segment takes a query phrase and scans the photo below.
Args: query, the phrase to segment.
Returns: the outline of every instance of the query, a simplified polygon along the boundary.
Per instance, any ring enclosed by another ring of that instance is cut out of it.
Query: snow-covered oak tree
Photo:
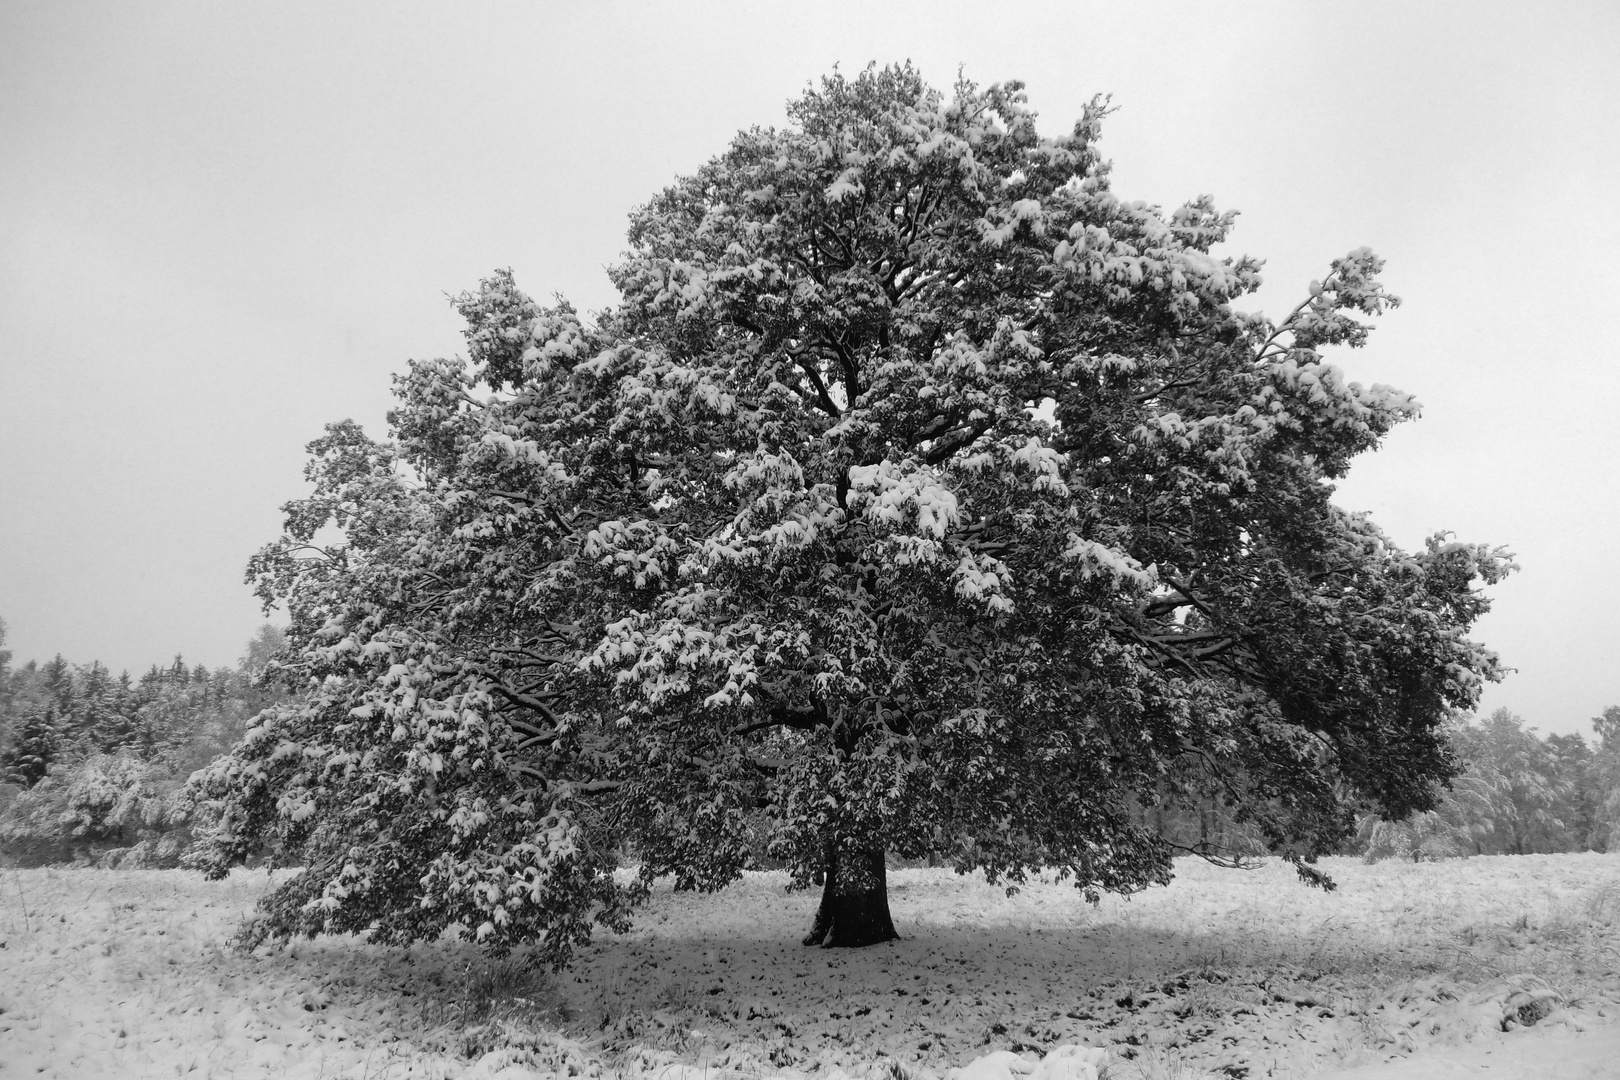
[[[470,358],[416,362],[398,380],[388,443],[341,423],[311,445],[314,494],[287,507],[287,533],[250,567],[263,598],[287,604],[301,704],[265,713],[232,759],[199,783],[222,804],[216,870],[269,839],[306,868],[274,894],[261,917],[266,934],[369,930],[377,940],[405,941],[455,926],[495,949],[536,941],[559,963],[595,922],[619,928],[648,881],[672,873],[679,888],[719,889],[765,854],[824,891],[809,942],[860,946],[894,937],[885,891],[885,855],[932,858],[1014,884],[1036,866],[1067,874],[1089,895],[1168,881],[1173,848],[1149,829],[1143,808],[1190,785],[1213,791],[1307,877],[1367,808],[1391,816],[1430,808],[1453,767],[1440,730],[1499,670],[1494,656],[1464,636],[1487,603],[1476,588],[1510,569],[1503,553],[1437,538],[1410,554],[1328,498],[1350,462],[1418,408],[1404,393],[1348,381],[1321,350],[1364,342],[1366,317],[1393,305],[1367,249],[1342,257],[1280,323],[1231,306],[1260,283],[1258,261],[1212,255],[1234,219],[1202,198],[1169,213],[1115,196],[1095,145],[1104,109],[1095,102],[1066,137],[1042,137],[1018,84],[931,91],[909,67],[832,77],[791,105],[786,129],[754,130],[633,214],[627,257],[612,272],[623,302],[591,318],[531,301],[501,272],[461,299]],[[639,877],[613,877],[620,852],[639,862]]]

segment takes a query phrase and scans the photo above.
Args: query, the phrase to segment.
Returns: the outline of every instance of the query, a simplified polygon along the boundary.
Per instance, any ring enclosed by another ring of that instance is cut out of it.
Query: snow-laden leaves
[[[227,821],[219,867],[268,835],[309,868],[270,905],[269,933],[361,928],[400,941],[455,926],[494,947],[538,937],[559,960],[595,919],[616,927],[641,887],[667,872],[685,887],[718,888],[768,852],[805,882],[838,851],[899,850],[1018,881],[1034,866],[1053,866],[1087,889],[1132,889],[1167,878],[1170,852],[1140,807],[1190,787],[1219,791],[1268,846],[1304,860],[1339,843],[1362,805],[1393,814],[1432,807],[1435,783],[1453,772],[1439,730],[1499,669],[1465,633],[1509,563],[1498,551],[1439,540],[1413,555],[1329,502],[1332,480],[1418,407],[1407,395],[1350,381],[1320,350],[1365,342],[1365,317],[1393,306],[1370,251],[1351,252],[1281,324],[1230,306],[1260,284],[1258,260],[1216,255],[1234,220],[1203,197],[1171,212],[1116,196],[1095,144],[1104,107],[1094,102],[1067,136],[1040,136],[1019,84],[933,92],[907,67],[832,78],[791,106],[788,128],[753,130],[632,215],[629,252],[612,273],[623,303],[590,319],[534,303],[502,272],[456,303],[468,322],[469,360],[416,361],[398,381],[388,444],[341,423],[311,446],[312,496],[288,505],[288,533],[251,567],[262,596],[288,603],[307,704],[270,714],[208,785]],[[641,859],[640,886],[621,889],[604,873],[621,844]]]

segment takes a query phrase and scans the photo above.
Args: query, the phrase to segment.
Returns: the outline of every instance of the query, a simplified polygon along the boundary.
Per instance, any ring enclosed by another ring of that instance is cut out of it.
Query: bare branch
[[[1251,870],[1257,869],[1261,864],[1250,856],[1240,855],[1225,855],[1206,843],[1201,843],[1191,846],[1181,845],[1161,838],[1161,842],[1171,849],[1199,857],[1216,866],[1228,869]]]
[[[515,705],[526,708],[543,716],[554,725],[560,725],[561,721],[553,709],[544,701],[536,697],[515,691],[499,682],[491,682],[490,688]]]

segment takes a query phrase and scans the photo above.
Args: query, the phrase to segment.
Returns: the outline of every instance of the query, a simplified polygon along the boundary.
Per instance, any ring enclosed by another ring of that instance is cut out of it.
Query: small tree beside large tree
[[[830,78],[790,106],[788,127],[753,131],[633,214],[628,255],[612,272],[623,302],[590,318],[530,301],[503,272],[460,300],[470,357],[416,362],[398,380],[389,442],[342,422],[310,445],[312,496],[288,505],[286,535],[254,558],[249,578],[292,617],[284,674],[307,690],[299,705],[266,711],[233,757],[198,784],[222,806],[216,872],[268,838],[304,869],[268,899],[260,925],[266,935],[355,931],[402,943],[456,925],[495,950],[532,942],[560,964],[596,922],[618,928],[654,878],[672,873],[678,888],[719,889],[766,852],[824,893],[808,942],[860,946],[894,937],[885,891],[885,856],[930,857],[1016,885],[1034,867],[1055,867],[1090,896],[1168,881],[1174,848],[1146,826],[1142,806],[1193,788],[1216,794],[1263,842],[1324,884],[1309,862],[1350,835],[1359,809],[1395,816],[1430,808],[1454,769],[1441,730],[1500,668],[1466,633],[1510,563],[1500,551],[1436,538],[1412,554],[1330,500],[1334,480],[1418,406],[1407,394],[1348,381],[1321,350],[1365,341],[1365,317],[1395,305],[1365,248],[1340,259],[1281,323],[1231,306],[1260,283],[1258,261],[1213,254],[1234,221],[1205,197],[1169,213],[1115,196],[1096,143],[1105,108],[1094,102],[1067,136],[1041,137],[1018,83],[937,93],[906,66]],[[633,882],[614,879],[615,852],[628,847],[640,864]]]

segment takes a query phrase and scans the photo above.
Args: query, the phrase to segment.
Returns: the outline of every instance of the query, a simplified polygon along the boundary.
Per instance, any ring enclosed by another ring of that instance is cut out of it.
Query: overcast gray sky
[[[233,663],[262,617],[241,579],[248,555],[279,532],[279,504],[301,493],[302,446],[328,421],[351,416],[382,435],[390,377],[409,357],[459,352],[458,324],[444,297],[507,265],[532,295],[563,294],[589,310],[615,301],[603,268],[619,255],[628,210],[723,148],[738,128],[782,123],[785,102],[828,71],[911,58],[934,85],[1023,79],[1048,131],[1067,130],[1093,93],[1112,93],[1118,109],[1103,130],[1120,195],[1173,205],[1204,192],[1243,212],[1231,249],[1267,258],[1266,288],[1251,305],[1281,316],[1333,257],[1366,243],[1388,258],[1387,280],[1406,305],[1382,321],[1367,350],[1335,357],[1357,380],[1391,382],[1425,402],[1424,416],[1359,463],[1338,495],[1413,548],[1435,529],[1512,547],[1522,565],[1476,633],[1518,671],[1486,695],[1548,731],[1588,731],[1587,719],[1620,699],[1620,445],[1613,431],[1620,394],[1620,5],[1593,4],[833,3],[101,4],[0,3],[0,607],[18,661],[57,654],[138,670],[178,653],[210,665]]]

